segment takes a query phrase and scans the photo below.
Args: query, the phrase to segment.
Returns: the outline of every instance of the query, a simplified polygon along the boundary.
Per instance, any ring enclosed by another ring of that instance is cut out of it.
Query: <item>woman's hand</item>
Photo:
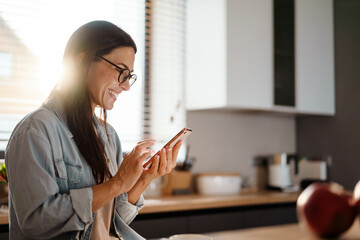
[[[143,173],[143,162],[153,154],[153,151],[147,148],[156,143],[156,140],[149,139],[138,142],[137,146],[130,152],[125,155],[123,161],[120,166],[116,174],[113,179],[114,180],[118,181],[121,186],[122,192],[126,192],[130,191]]]
[[[152,180],[158,177],[162,176],[171,172],[175,168],[176,164],[177,156],[180,148],[182,144],[182,141],[180,141],[172,148],[165,148],[161,150],[159,155],[155,156],[150,168],[148,169],[143,169],[141,176],[135,185],[128,193],[128,201],[134,205],[138,200],[141,195],[145,190]]]
[[[93,195],[92,208],[92,212],[96,211],[114,198],[122,193],[130,191],[138,181],[143,171],[143,161],[145,160],[153,154],[151,150],[147,149],[149,147],[155,144],[156,140],[150,140],[139,141],[137,145],[130,153],[126,154],[115,176],[108,181],[94,186],[92,187]]]
[[[141,179],[143,180],[147,183],[149,183],[156,178],[170,173],[175,167],[179,150],[182,144],[182,140],[176,143],[176,145],[172,148],[163,148],[160,152],[160,154],[155,156],[150,168],[148,169],[144,169],[143,174],[142,172]]]

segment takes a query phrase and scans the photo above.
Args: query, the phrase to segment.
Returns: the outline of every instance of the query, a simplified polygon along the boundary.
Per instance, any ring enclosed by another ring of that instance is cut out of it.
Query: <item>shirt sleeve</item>
[[[51,238],[66,232],[77,231],[82,231],[93,222],[92,209],[92,188],[73,189],[66,193],[60,193],[57,183],[51,144],[45,132],[38,129],[27,128],[27,130],[15,135],[9,142],[6,152],[6,167],[8,172],[8,176],[12,207],[14,208],[19,226],[24,235],[30,238],[38,239]]]
[[[143,208],[144,206],[144,199],[143,195],[141,195],[137,202],[134,205],[128,202],[128,194],[124,193],[116,197],[115,207],[115,211],[116,211],[126,224],[130,224],[138,214],[139,210]],[[123,159],[122,154],[121,144],[117,134],[115,134],[116,150],[117,154],[116,155],[118,167],[120,167],[121,163]]]
[[[141,195],[139,199],[134,205],[128,202],[128,197],[127,193],[122,194],[116,198],[115,206],[115,210],[123,220],[126,224],[130,224],[135,218],[138,214],[138,212],[144,205],[144,199],[142,195]]]

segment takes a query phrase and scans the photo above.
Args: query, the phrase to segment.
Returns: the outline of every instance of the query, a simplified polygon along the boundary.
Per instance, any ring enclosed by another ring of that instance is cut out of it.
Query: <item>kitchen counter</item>
[[[153,239],[170,236],[179,233],[197,233],[216,232],[275,225],[288,224],[297,222],[296,213],[296,201],[300,192],[292,193],[285,193],[274,191],[267,191],[257,192],[246,190],[242,190],[240,194],[233,195],[211,196],[200,195],[164,196],[145,200],[145,207],[140,210],[139,214],[130,225],[136,232],[148,239]]]
[[[196,210],[218,208],[233,207],[248,206],[270,204],[295,203],[300,193],[287,193],[268,191],[259,192],[249,191],[245,191],[235,195],[213,196],[194,195],[174,196],[166,196],[155,198],[145,200],[145,207],[140,210],[139,214],[156,213],[178,211]]]
[[[0,225],[4,224],[8,224],[9,223],[8,214],[8,209],[0,209]]]
[[[146,199],[144,208],[140,210],[139,214],[160,213],[165,212],[184,211],[193,210],[210,209],[232,207],[247,206],[273,204],[291,203],[296,201],[300,193],[287,193],[266,191],[262,192],[244,191],[237,195],[217,196],[204,196],[196,194],[177,196],[164,196],[156,198]],[[3,207],[0,211],[0,224],[8,224],[8,209]]]
[[[321,239],[313,235],[306,230],[302,228],[299,224],[289,224],[285,225],[264,227],[260,227],[248,229],[227,231],[221,232],[212,233],[204,234],[212,237],[216,240],[232,240],[236,239],[241,240],[265,240],[287,240],[291,239],[298,240],[296,239],[307,240],[318,240]],[[353,225],[346,233],[342,235],[339,239],[344,240],[351,240],[360,239],[360,223],[356,220]]]

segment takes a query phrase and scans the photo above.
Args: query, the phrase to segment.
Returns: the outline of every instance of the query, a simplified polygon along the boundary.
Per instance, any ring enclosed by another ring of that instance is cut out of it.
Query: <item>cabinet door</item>
[[[320,114],[331,115],[335,114],[334,83],[334,37],[333,14],[333,0],[295,0],[295,68],[296,90],[296,101],[297,111],[300,112]]]
[[[189,0],[187,4],[186,44],[186,93],[187,109],[190,110],[226,107],[226,88],[227,84],[226,61],[226,0]]]
[[[273,12],[273,0],[227,0],[227,74],[228,72],[227,99],[228,105],[232,107],[259,109],[268,109],[272,107],[273,103]]]

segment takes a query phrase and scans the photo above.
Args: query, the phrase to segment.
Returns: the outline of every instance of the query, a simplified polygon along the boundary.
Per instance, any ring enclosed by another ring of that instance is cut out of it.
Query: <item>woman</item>
[[[106,123],[106,110],[112,109],[118,95],[123,91],[128,91],[137,78],[133,71],[136,46],[131,37],[117,26],[105,21],[94,21],[81,26],[69,39],[65,51],[63,61],[66,72],[45,103],[38,109],[26,116],[17,126],[13,132],[8,144],[5,157],[10,189],[10,239],[144,239],[128,226],[135,217],[144,204],[142,193],[153,179],[170,172],[175,166],[181,141],[172,149],[162,149],[149,169],[143,169],[142,164],[152,153],[148,148],[154,144],[156,140],[146,140],[139,142],[135,148],[122,159],[121,145],[115,130]],[[104,120],[98,119],[94,114],[96,106],[101,106]]]

